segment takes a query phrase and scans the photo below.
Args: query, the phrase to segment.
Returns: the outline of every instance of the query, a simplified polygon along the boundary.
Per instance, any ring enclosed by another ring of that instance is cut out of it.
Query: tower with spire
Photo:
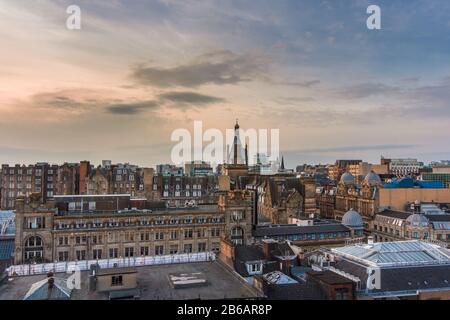
[[[246,144],[244,150],[240,136],[240,128],[239,123],[237,118],[234,128],[234,133],[233,144],[231,148],[227,147],[227,152],[229,152],[227,159],[227,163],[224,166],[224,170],[223,174],[229,176],[234,180],[235,177],[248,175],[248,147]]]

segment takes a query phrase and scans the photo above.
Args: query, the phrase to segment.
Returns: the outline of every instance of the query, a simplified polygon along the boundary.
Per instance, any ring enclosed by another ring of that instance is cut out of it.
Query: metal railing
[[[45,274],[49,272],[58,273],[64,272],[62,273],[72,272],[76,270],[82,271],[89,270],[91,265],[98,265],[102,268],[125,267],[133,267],[157,265],[172,264],[197,262],[216,261],[216,254],[213,252],[203,252],[199,253],[187,253],[171,255],[153,256],[135,257],[108,259],[75,261],[65,262],[60,262],[37,264],[27,264],[10,266],[7,270],[8,276],[21,276],[41,274]]]

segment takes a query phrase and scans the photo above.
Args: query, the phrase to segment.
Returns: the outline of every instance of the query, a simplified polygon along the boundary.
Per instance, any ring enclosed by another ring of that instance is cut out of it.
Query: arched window
[[[31,236],[25,241],[24,260],[28,262],[40,262],[42,261],[43,253],[43,242],[41,237],[37,236]]]

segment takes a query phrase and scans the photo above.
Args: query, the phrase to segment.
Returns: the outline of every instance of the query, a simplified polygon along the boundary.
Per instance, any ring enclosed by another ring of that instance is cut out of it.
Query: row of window
[[[186,229],[182,231],[176,230],[172,230],[168,232],[156,232],[152,233],[148,232],[133,234],[135,233],[128,232],[122,235],[115,233],[109,233],[107,241],[110,242],[120,242],[122,238],[124,242],[133,242],[138,239],[141,241],[179,240],[182,236],[185,239],[193,239],[195,235],[197,238],[216,237],[220,237],[221,232],[221,228],[212,228],[208,230],[203,228],[195,230],[191,229]],[[58,244],[61,246],[67,246],[73,243],[76,245],[82,245],[87,244],[89,238],[85,235],[74,236],[71,240],[68,236],[58,237]],[[95,235],[90,237],[89,240],[90,244],[103,244],[103,235]]]
[[[180,252],[180,246],[176,244],[167,246],[161,245],[155,245],[154,247],[144,246],[140,246],[137,252],[134,247],[125,247],[123,251],[119,253],[119,248],[109,248],[105,253],[103,249],[93,249],[90,257],[87,256],[87,250],[75,250],[75,260],[100,259],[131,258],[133,257],[157,255],[155,256],[170,254],[188,253],[199,252],[207,252],[208,247],[206,242],[200,242],[195,246],[192,244],[185,244],[182,246]],[[69,251],[58,251],[58,261],[69,261]],[[217,241],[211,245],[211,250],[217,252],[219,251],[220,245]],[[42,256],[42,252],[40,251],[37,255]]]
[[[33,169],[17,169],[17,176],[18,175],[22,175],[26,173],[28,175],[32,175],[33,173]],[[15,169],[10,169],[8,170],[4,170],[5,174],[14,175],[16,174],[15,171]],[[42,169],[35,169],[35,175],[37,176],[41,176],[42,174]],[[53,175],[53,169],[46,170],[48,175]]]
[[[169,225],[174,225],[199,224],[206,224],[210,223],[214,224],[223,223],[225,219],[221,218],[199,218],[195,219],[191,218],[189,219],[151,220],[131,221],[119,221],[115,220],[102,222],[94,222],[84,223],[86,222],[67,223],[61,222],[55,225],[55,230],[68,229],[84,229],[95,228],[118,227],[143,226],[160,225],[158,226]]]
[[[163,193],[163,197],[170,197],[168,196],[181,197],[181,196],[190,197],[191,195],[191,193],[188,191],[183,192],[177,191],[173,192],[165,191]],[[200,191],[193,191],[192,194],[192,197],[200,197],[202,196],[202,192]]]
[[[329,233],[307,234],[285,235],[274,236],[270,237],[276,240],[288,240],[292,241],[311,240],[333,239],[338,238],[345,238],[350,237],[350,233],[348,232],[340,232],[336,233]]]
[[[393,234],[392,235],[400,236],[400,230],[386,227],[382,228],[384,227],[380,225],[378,227],[375,223],[373,229],[376,231],[378,231],[377,230],[381,232]]]

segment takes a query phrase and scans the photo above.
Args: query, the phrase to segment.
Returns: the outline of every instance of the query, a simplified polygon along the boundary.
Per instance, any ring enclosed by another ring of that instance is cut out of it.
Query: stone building
[[[26,166],[17,164],[14,166],[2,165],[1,188],[1,204],[0,209],[5,210],[14,209],[16,196],[26,196],[32,193],[40,193],[43,200],[49,198],[56,194],[57,186],[57,177],[58,165],[50,165],[47,163],[37,163],[35,164]]]
[[[132,200],[129,195],[95,195],[57,196],[43,204],[39,194],[32,194],[29,198],[21,197],[17,199],[16,210],[15,263],[66,261],[160,255],[183,253],[213,251],[219,250],[221,237],[227,238],[237,244],[244,244],[250,242],[254,208],[254,197],[251,191],[232,191],[219,194],[219,204],[200,205],[190,208],[169,208],[148,203],[144,200]]]
[[[252,188],[257,191],[258,197],[258,213],[274,224],[287,224],[290,218],[308,217],[316,213],[315,186],[315,182],[313,178],[307,177],[297,177],[287,174],[280,174],[280,175],[248,177],[245,179],[247,186]]]
[[[373,219],[377,210],[377,206],[379,194],[379,190],[382,186],[380,177],[376,173],[371,172],[365,177],[361,187],[356,184],[355,178],[351,173],[347,172],[342,175],[339,183],[338,184],[335,199],[335,206],[334,215],[336,220],[341,220],[345,213],[353,209],[360,213],[364,222],[364,230],[369,231],[370,227],[370,223]]]
[[[415,239],[429,241],[439,243],[441,246],[450,247],[450,214],[441,213],[437,214],[428,214],[421,211],[420,207],[414,212],[409,212],[390,210],[384,210],[376,215],[372,225],[371,232],[376,242],[384,242]]]

